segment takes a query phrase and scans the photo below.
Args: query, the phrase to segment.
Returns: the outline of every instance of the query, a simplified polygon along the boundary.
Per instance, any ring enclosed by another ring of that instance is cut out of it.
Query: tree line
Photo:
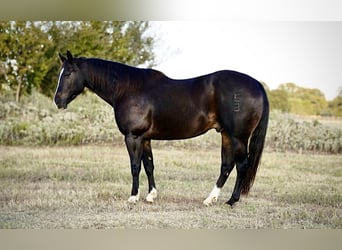
[[[277,89],[271,90],[265,84],[270,103],[271,110],[278,110],[287,113],[292,113],[302,115],[332,116],[342,116],[342,87],[340,90],[338,96],[331,101],[327,101],[323,93],[318,89],[314,89],[301,87],[293,83],[286,83],[280,85]]]
[[[100,57],[114,60],[135,66],[140,64],[144,64],[150,66],[154,64],[153,43],[153,37],[145,34],[149,26],[149,22],[127,21],[109,21],[105,22],[99,21],[85,21],[73,22],[51,21],[0,21],[0,91],[14,92],[16,96],[16,101],[19,102],[20,98],[23,94],[30,94],[33,89],[48,96],[52,96],[55,90],[60,64],[58,57],[58,52],[64,52],[69,49],[75,56],[79,55],[89,57]]]

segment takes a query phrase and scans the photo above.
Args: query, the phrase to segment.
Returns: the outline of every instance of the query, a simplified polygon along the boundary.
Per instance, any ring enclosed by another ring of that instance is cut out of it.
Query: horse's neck
[[[87,71],[88,75],[89,82],[87,83],[87,87],[93,92],[103,99],[105,101],[112,106],[113,106],[114,103],[115,93],[114,79],[109,79],[111,78],[107,75],[111,73],[110,72],[106,72],[105,73],[106,69],[105,67],[95,70],[91,67],[93,67],[91,64],[87,66],[91,69]]]

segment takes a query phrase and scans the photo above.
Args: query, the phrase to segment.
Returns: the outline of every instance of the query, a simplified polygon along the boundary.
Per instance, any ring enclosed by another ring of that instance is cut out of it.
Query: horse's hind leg
[[[237,175],[235,184],[233,192],[231,197],[227,202],[227,204],[231,205],[232,207],[235,202],[239,201],[243,182],[246,176],[247,171],[248,167],[248,162],[247,149],[245,145],[240,142],[238,146],[241,146],[236,148],[236,154],[235,158],[236,162]]]
[[[222,138],[221,159],[221,168],[220,175],[217,181],[215,186],[209,195],[204,201],[204,205],[208,206],[217,201],[219,194],[221,189],[224,185],[235,164],[234,159],[233,141],[232,139],[226,132],[222,132],[221,134]]]
[[[227,204],[231,205],[232,207],[235,202],[239,201],[240,197],[243,180],[245,179],[247,171],[248,165],[248,163],[247,158],[242,162],[237,162],[237,167],[236,165],[237,171],[237,175],[235,184],[233,192],[231,197],[227,202]]]
[[[157,192],[155,184],[154,176],[153,171],[154,171],[153,156],[152,151],[151,144],[150,140],[145,140],[143,143],[143,152],[142,159],[144,167],[148,180],[148,192],[149,192],[146,198],[146,201],[151,202],[153,202],[156,197],[157,199]]]

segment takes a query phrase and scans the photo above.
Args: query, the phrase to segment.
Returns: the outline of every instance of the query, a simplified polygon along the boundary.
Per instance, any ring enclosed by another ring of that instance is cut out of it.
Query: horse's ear
[[[72,62],[73,61],[73,57],[70,51],[68,49],[67,51],[67,58],[69,62]]]
[[[59,55],[59,56],[62,62],[64,62],[66,59],[65,55],[64,57],[60,52]]]

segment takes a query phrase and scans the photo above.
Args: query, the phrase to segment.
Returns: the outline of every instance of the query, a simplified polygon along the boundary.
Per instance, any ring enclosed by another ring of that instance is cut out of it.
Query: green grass
[[[232,209],[223,203],[230,197],[235,179],[234,171],[222,191],[218,203],[210,207],[201,205],[214,185],[219,173],[220,157],[220,148],[213,146],[208,148],[202,147],[196,149],[163,143],[154,143],[155,172],[156,182],[159,196],[154,204],[149,204],[143,201],[131,206],[126,201],[130,194],[131,180],[128,155],[122,143],[115,146],[88,146],[50,147],[0,146],[0,228],[156,228],[303,228],[342,228],[342,155],[280,153],[274,152],[265,152],[255,183],[248,197],[244,197]],[[143,170],[140,178],[142,199],[147,195],[147,181]]]

